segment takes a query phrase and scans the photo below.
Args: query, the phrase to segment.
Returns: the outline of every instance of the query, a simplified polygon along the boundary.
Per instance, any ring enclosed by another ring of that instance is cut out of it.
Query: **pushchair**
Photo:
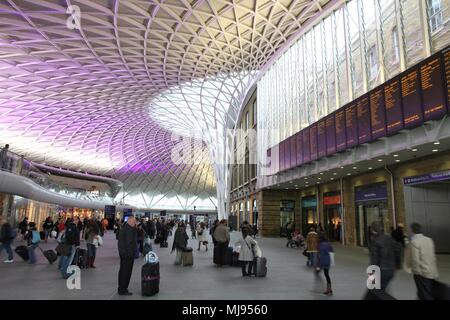
[[[300,248],[304,246],[304,238],[300,233],[296,232],[294,232],[288,240],[286,244],[286,247],[293,248]]]

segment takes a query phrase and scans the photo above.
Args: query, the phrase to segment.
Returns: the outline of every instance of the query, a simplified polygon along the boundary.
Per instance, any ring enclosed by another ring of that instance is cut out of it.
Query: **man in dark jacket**
[[[385,234],[380,222],[374,221],[371,226],[372,238],[370,249],[371,265],[379,266],[381,273],[381,290],[385,291],[389,283],[394,277],[395,270],[401,268],[401,245],[390,236]]]
[[[61,257],[62,261],[61,262],[61,269],[62,277],[66,279],[71,275],[67,273],[68,266],[69,267],[73,260],[76,253],[77,249],[80,245],[80,235],[78,231],[77,226],[72,219],[68,219],[66,222],[64,235],[63,236],[64,238],[63,243],[70,248],[69,255]]]
[[[11,226],[7,221],[3,220],[1,221],[0,222],[1,226],[0,233],[0,255],[4,248],[5,249],[8,255],[8,259],[3,262],[8,263],[12,263],[13,261],[13,255],[11,247],[11,243],[13,242],[14,238],[13,230]]]
[[[120,259],[119,280],[118,295],[132,295],[132,293],[128,291],[128,288],[132,273],[135,253],[137,249],[137,240],[136,219],[133,217],[129,217],[127,223],[123,226],[119,232],[118,243],[118,248]]]
[[[391,235],[393,239],[400,243],[404,249],[405,245],[405,237],[403,224],[398,224],[396,229],[392,231]]]

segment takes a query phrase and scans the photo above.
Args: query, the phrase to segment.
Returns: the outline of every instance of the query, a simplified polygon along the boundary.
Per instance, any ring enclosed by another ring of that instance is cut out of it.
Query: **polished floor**
[[[49,265],[40,252],[36,250],[39,262],[35,265],[29,265],[16,256],[13,264],[0,263],[0,299],[155,299],[250,299],[254,300],[265,299],[303,299],[307,300],[324,299],[361,299],[365,291],[366,277],[365,273],[368,263],[368,256],[365,249],[344,247],[335,244],[336,258],[336,265],[330,272],[333,284],[334,295],[330,297],[322,296],[324,286],[323,273],[318,280],[311,270],[306,267],[305,258],[299,249],[289,249],[285,247],[285,240],[277,238],[261,238],[257,239],[268,262],[268,273],[266,278],[242,278],[240,268],[230,267],[218,268],[212,264],[212,251],[197,251],[197,240],[189,241],[194,250],[194,267],[185,267],[172,265],[176,255],[170,253],[172,237],[169,238],[169,248],[154,247],[160,259],[161,269],[161,278],[160,293],[153,297],[140,297],[140,270],[143,263],[143,258],[136,260],[129,290],[135,294],[129,297],[117,296],[117,277],[119,261],[114,234],[109,233],[105,235],[104,246],[98,249],[96,269],[81,270],[81,290],[69,290],[57,270],[57,264]],[[390,286],[390,294],[399,299],[415,299],[416,293],[412,276],[401,270],[396,275]],[[450,255],[438,255],[438,265],[442,281],[450,284]],[[41,245],[43,249],[56,247],[54,239]],[[234,242],[241,234],[235,232],[231,235]],[[1,252],[1,262],[6,258],[5,252]]]

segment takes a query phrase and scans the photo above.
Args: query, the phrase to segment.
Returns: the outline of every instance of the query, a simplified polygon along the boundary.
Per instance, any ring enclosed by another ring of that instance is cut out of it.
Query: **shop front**
[[[342,223],[341,200],[341,195],[337,192],[332,192],[330,193],[325,193],[323,199],[324,216],[325,230],[330,241],[342,242]]]
[[[315,226],[315,228],[318,224],[317,205],[317,201],[316,196],[311,196],[309,197],[304,197],[301,202],[302,204],[302,234],[305,236],[308,232],[308,231],[311,226]]]
[[[282,200],[284,201],[280,201],[280,236],[282,237],[286,237],[287,235],[286,228],[288,224],[293,223],[295,218],[294,212],[295,206],[295,201],[289,200]]]
[[[355,187],[356,231],[357,245],[363,247],[367,247],[369,244],[370,227],[372,223],[376,221],[380,222],[385,231],[387,226],[388,212],[388,195],[386,183],[376,184],[367,186]]]

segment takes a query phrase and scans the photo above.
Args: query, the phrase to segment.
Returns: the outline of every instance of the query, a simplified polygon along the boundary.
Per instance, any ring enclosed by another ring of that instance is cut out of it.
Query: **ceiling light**
[[[347,173],[348,176],[352,175],[350,174],[352,173]]]
[[[369,166],[368,170],[372,170],[374,168],[370,167]]]
[[[441,142],[437,141],[432,144],[436,145],[440,145],[440,143]]]
[[[334,174],[333,172],[333,175],[337,175],[336,171]]]
[[[335,179],[333,178],[329,179],[332,181]]]
[[[382,159],[378,159],[378,162],[382,162],[384,160]]]
[[[343,165],[342,167],[341,165],[340,169],[344,169]]]
[[[411,149],[412,152],[417,152],[419,150],[416,148]]]
[[[306,178],[305,176],[304,180],[308,180],[307,176]]]
[[[353,167],[354,170],[358,169],[356,168],[358,167]]]
[[[320,175],[323,175],[325,173],[321,172],[320,171]]]
[[[321,177],[319,177],[318,180],[321,180]]]
[[[398,159],[394,160],[397,162],[400,162],[400,160]]]
[[[433,149],[432,152],[438,152],[440,150],[436,149]]]
[[[291,181],[288,183],[292,184],[294,182]]]
[[[398,154],[394,154],[393,157],[398,157],[399,155]]]

